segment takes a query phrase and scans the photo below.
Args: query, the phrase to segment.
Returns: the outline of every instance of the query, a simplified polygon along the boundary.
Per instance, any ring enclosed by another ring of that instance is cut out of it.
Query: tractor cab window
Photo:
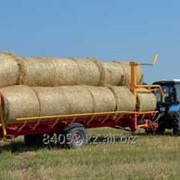
[[[168,103],[175,102],[175,89],[173,85],[162,85],[162,89],[164,93],[164,97],[162,97],[159,91],[155,93],[155,95],[157,99],[158,102],[161,103]]]
[[[155,91],[155,93],[154,93],[156,97],[157,101],[158,102],[160,102],[158,103],[162,102],[162,97],[159,91]]]
[[[174,102],[175,100],[175,95],[173,86],[163,86],[162,89],[163,87],[163,91],[165,96],[163,98],[163,102],[168,103]]]
[[[162,97],[162,102],[167,103],[175,102],[175,94],[174,87],[171,85],[166,85],[162,86],[162,88],[164,93],[164,97]]]

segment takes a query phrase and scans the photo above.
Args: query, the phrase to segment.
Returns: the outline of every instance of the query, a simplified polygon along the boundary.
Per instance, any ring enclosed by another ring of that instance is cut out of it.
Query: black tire
[[[63,134],[65,138],[65,147],[67,148],[74,149],[79,148],[87,144],[88,138],[87,131],[83,125],[79,123],[74,123],[69,125],[64,129]]]
[[[145,131],[146,135],[155,135],[155,133],[154,129],[148,128],[146,128]]]
[[[166,124],[166,120],[163,115],[158,121],[158,123],[159,127],[155,130],[155,134],[160,135],[164,135],[165,134]]]
[[[180,135],[180,112],[178,111],[179,112],[174,112],[171,116],[172,123],[173,133],[175,135]]]
[[[25,135],[24,137],[24,141],[27,146],[42,146],[43,144],[43,136],[41,135]]]

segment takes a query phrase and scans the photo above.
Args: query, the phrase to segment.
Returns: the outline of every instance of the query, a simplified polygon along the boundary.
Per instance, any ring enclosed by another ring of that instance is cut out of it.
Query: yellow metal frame
[[[41,121],[47,121],[49,119],[53,119],[57,118],[60,119],[77,118],[84,117],[95,116],[112,115],[117,115],[124,114],[122,115],[129,114],[135,115],[151,114],[157,113],[159,111],[150,111],[144,112],[128,111],[113,111],[109,112],[105,112],[95,113],[77,114],[71,114],[63,115],[49,116],[35,117],[19,118],[15,119],[17,120],[17,122],[21,123],[25,121],[33,122],[37,120],[37,119]]]
[[[137,97],[137,68],[139,64],[138,62],[132,62],[130,63],[131,67],[131,90],[136,97]]]
[[[147,85],[137,84],[137,75],[138,67],[139,65],[143,65],[154,66],[157,62],[158,57],[157,53],[154,57],[153,62],[151,63],[146,63],[132,62],[130,63],[131,67],[131,90],[136,97],[137,100],[137,93],[140,92],[147,92],[141,89],[138,88],[146,88],[150,90],[151,91],[160,91],[161,95],[164,96],[164,94],[161,86],[159,85]]]

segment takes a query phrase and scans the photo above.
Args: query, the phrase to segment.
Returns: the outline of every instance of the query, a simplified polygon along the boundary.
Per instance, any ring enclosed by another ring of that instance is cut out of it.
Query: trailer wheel
[[[79,123],[75,123],[71,124],[64,129],[63,134],[65,138],[65,147],[74,149],[79,148],[87,144],[88,139],[87,132],[87,131],[83,125]]]
[[[42,146],[43,144],[43,139],[42,135],[25,135],[24,137],[24,141],[27,146]]]

